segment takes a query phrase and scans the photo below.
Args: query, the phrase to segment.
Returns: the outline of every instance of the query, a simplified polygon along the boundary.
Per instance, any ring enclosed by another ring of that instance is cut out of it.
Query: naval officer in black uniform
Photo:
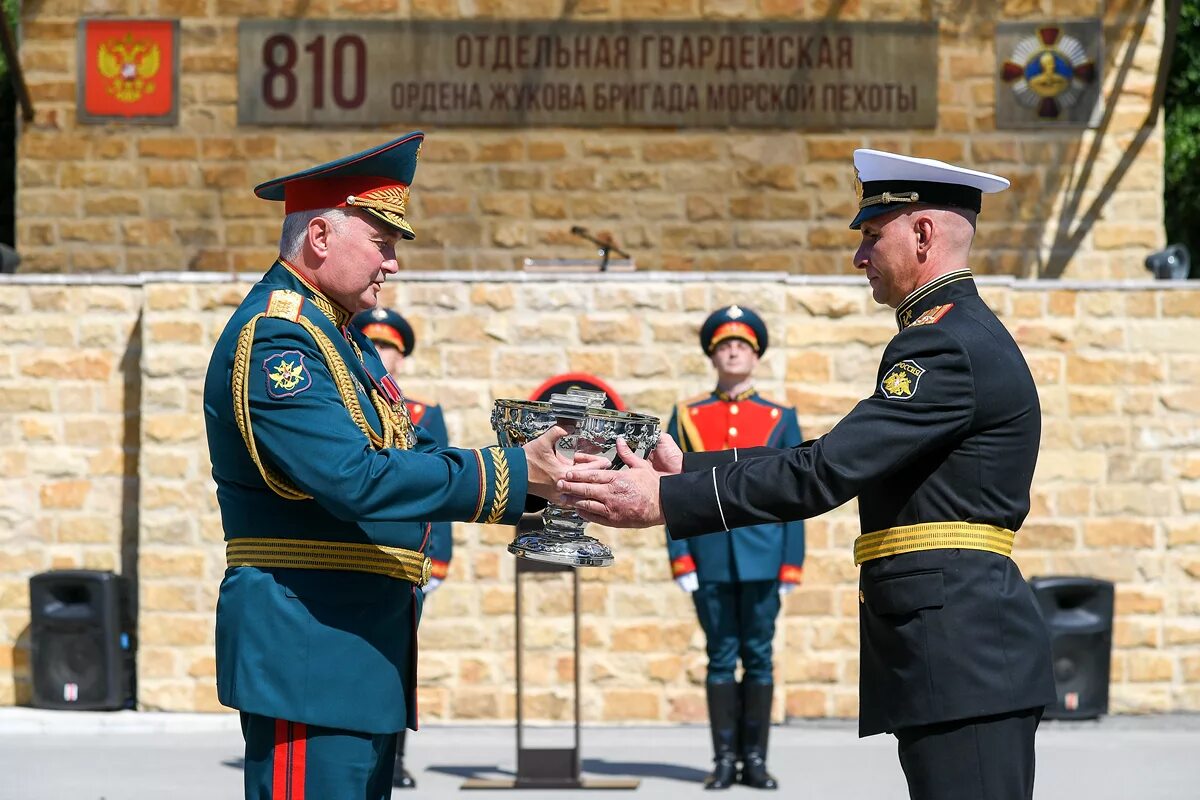
[[[895,308],[898,332],[884,351],[873,392],[823,437],[783,451],[766,448],[682,455],[666,436],[648,461],[622,454],[633,469],[590,474],[570,473],[560,487],[573,494],[584,516],[611,526],[636,527],[664,523],[675,538],[820,515],[858,496],[862,535],[855,541],[854,558],[860,569],[860,736],[892,732],[913,800],[1015,800],[1033,797],[1034,736],[1045,705],[1055,701],[1049,637],[1028,586],[1010,556],[1015,535],[1026,516],[1040,436],[1040,406],[1032,375],[1014,340],[980,297],[967,264],[982,195],[1008,187],[1003,178],[938,162],[861,149],[854,156],[860,210],[851,225],[863,235],[853,263],[867,276],[875,301]]]

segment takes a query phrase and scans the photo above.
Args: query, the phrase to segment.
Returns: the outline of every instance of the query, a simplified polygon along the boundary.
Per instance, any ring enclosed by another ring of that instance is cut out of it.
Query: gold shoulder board
[[[269,317],[286,319],[295,322],[299,321],[304,300],[299,293],[289,290],[276,290],[271,293],[265,314]]]

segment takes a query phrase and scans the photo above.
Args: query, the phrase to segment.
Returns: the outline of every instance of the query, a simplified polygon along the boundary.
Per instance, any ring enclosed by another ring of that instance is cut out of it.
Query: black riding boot
[[[707,684],[707,701],[714,752],[714,770],[704,781],[705,789],[727,789],[736,781],[737,771],[739,700],[738,686],[735,682]]]
[[[741,687],[743,708],[742,713],[741,741],[743,752],[740,782],[753,788],[764,789],[778,789],[778,782],[766,769],[767,746],[770,724],[773,684],[743,683]]]
[[[403,729],[397,733],[397,743],[396,756],[393,773],[393,786],[397,788],[415,788],[416,784],[413,778],[404,766],[405,746],[406,730]]]

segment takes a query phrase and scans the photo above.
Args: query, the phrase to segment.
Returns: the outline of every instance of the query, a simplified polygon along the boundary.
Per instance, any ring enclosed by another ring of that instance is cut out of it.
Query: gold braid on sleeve
[[[335,385],[352,419],[368,438],[373,448],[378,449],[388,446],[384,441],[384,437],[373,430],[367,420],[358,399],[356,388],[350,374],[349,370],[330,339],[318,326],[306,317],[300,317],[298,322],[312,337],[333,377]]]
[[[312,337],[333,379],[336,388],[352,420],[367,438],[374,449],[407,445],[407,438],[401,435],[407,430],[406,421],[393,411],[375,391],[371,391],[372,403],[382,422],[383,434],[376,433],[366,418],[359,400],[354,382],[346,365],[328,336],[306,317],[301,316],[297,321]],[[236,422],[251,458],[269,488],[284,499],[305,500],[313,498],[276,469],[263,462],[252,429],[248,388],[252,346],[257,322],[269,314],[261,313],[252,318],[241,330],[235,352],[232,379],[233,408]]]
[[[306,494],[287,478],[273,468],[265,464],[259,455],[251,424],[248,387],[251,353],[257,321],[267,315],[260,313],[253,317],[241,330],[235,352],[231,380],[235,420],[252,460],[269,488],[281,497],[291,500],[302,500],[311,499],[311,495]]]

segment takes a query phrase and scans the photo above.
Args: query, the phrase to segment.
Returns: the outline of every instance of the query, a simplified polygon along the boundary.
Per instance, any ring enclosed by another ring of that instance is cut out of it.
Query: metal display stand
[[[580,581],[577,568],[518,557],[515,561],[516,712],[517,769],[515,778],[491,779],[471,778],[462,784],[461,789],[636,789],[640,783],[639,779],[623,778],[583,778],[581,772],[580,629]],[[572,574],[573,592],[574,696],[573,748],[534,748],[525,746],[523,702],[523,638],[521,576],[526,573],[557,573],[568,572]]]

